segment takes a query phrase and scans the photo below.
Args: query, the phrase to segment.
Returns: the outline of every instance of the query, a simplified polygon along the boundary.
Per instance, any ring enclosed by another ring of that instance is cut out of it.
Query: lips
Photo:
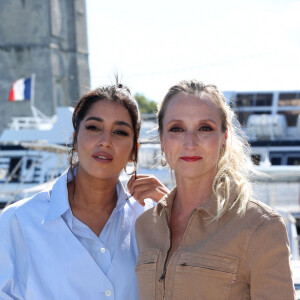
[[[198,161],[202,159],[202,157],[198,156],[183,156],[181,157],[180,158],[180,159],[186,162],[194,162]]]
[[[103,162],[111,162],[113,160],[113,156],[111,154],[104,152],[97,152],[92,155],[92,156],[96,161]]]

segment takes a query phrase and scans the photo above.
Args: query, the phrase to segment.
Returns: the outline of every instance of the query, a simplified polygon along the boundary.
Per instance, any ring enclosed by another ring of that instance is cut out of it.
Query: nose
[[[97,146],[102,147],[100,146],[105,147],[110,147],[112,146],[111,141],[111,136],[110,132],[106,131],[103,131],[98,140]]]
[[[184,147],[190,149],[197,147],[198,143],[197,142],[197,134],[194,132],[187,132],[185,136]]]

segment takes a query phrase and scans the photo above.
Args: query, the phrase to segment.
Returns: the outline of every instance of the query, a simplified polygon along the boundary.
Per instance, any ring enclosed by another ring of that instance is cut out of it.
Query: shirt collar
[[[69,210],[73,216],[69,203],[68,196],[67,184],[72,178],[71,168],[68,168],[57,180],[54,184],[50,193],[49,206],[45,219],[45,222],[50,221],[56,219],[60,217]],[[116,186],[117,193],[117,197],[118,197],[116,206],[114,211],[119,211],[125,206],[127,199],[128,201],[128,196],[121,182],[119,180]],[[76,168],[74,171],[74,176],[76,176]]]
[[[176,195],[177,187],[174,187],[172,191],[161,199],[158,203],[154,211],[156,214],[161,215],[164,210],[167,214],[169,218],[170,216],[174,199]],[[218,209],[218,205],[215,194],[213,195],[209,201],[208,201],[204,204],[203,205],[196,208],[197,211],[205,211],[209,216],[213,218],[217,216]],[[237,192],[235,184],[233,184],[231,190],[231,195],[229,200],[229,204],[228,208],[229,208],[233,205],[235,200],[237,197]]]
[[[124,187],[120,181],[118,181],[116,187],[117,193],[117,197],[118,197],[116,206],[115,210],[118,211],[122,209],[125,205],[127,202],[129,198],[129,193],[128,195]]]
[[[50,221],[55,219],[59,217],[69,209],[70,209],[69,201],[68,200],[67,180],[71,175],[71,171],[69,167],[57,180],[54,184],[51,191],[50,190],[49,207],[45,217],[45,222]]]

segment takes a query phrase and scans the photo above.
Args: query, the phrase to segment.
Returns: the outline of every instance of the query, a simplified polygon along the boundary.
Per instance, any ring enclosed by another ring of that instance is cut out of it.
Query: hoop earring
[[[134,168],[133,172],[128,174],[126,169],[126,165],[124,168],[124,172],[128,175],[132,175],[136,173],[137,167],[137,163],[138,162],[134,161]]]
[[[164,154],[162,150],[161,154],[162,158],[161,159],[161,166],[164,167],[167,165],[167,162],[165,158],[164,159]]]

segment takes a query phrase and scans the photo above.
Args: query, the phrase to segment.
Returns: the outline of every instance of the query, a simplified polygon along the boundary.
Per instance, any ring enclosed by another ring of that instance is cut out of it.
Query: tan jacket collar
[[[158,202],[156,207],[154,211],[157,215],[161,215],[163,213],[164,209],[169,217],[170,216],[174,199],[176,195],[177,189],[177,187],[176,187],[172,189],[170,193],[165,196]],[[213,218],[217,216],[218,208],[218,206],[215,195],[212,195],[211,199],[201,206],[200,206],[196,208],[198,211],[202,210],[206,212],[209,216]],[[229,209],[237,198],[237,191],[235,185],[231,188],[231,194],[229,202]]]

